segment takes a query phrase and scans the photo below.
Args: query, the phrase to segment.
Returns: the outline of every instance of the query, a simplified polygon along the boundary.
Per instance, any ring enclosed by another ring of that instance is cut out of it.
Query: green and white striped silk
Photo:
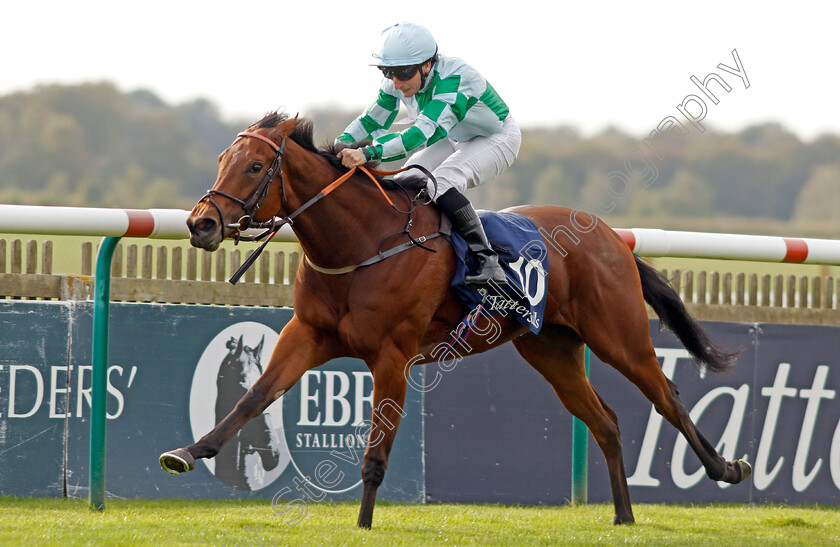
[[[368,139],[373,141],[369,150],[373,158],[388,161],[404,158],[413,150],[428,146],[445,137],[458,141],[465,141],[477,136],[488,136],[498,131],[509,112],[508,107],[491,85],[474,69],[460,59],[440,54],[427,79],[426,86],[414,96],[407,98],[395,89],[390,79],[384,79],[377,100],[359,117],[351,123],[337,140],[342,142],[355,143]],[[402,132],[391,133],[387,132],[398,115],[400,103],[404,104],[408,113],[408,120],[415,122]]]

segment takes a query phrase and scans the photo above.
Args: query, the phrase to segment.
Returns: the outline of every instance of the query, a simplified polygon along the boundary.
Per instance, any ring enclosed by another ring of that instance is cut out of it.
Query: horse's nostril
[[[189,226],[191,233],[196,234],[204,234],[211,233],[216,230],[217,221],[209,218],[203,218],[191,223]]]

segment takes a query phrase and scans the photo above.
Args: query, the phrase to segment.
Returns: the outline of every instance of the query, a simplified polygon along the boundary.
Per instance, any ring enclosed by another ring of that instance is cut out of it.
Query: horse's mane
[[[314,124],[310,118],[304,117],[297,120],[293,132],[288,136],[300,146],[309,151],[320,155],[329,161],[332,166],[343,171],[348,170],[342,166],[340,159],[336,157],[337,152],[346,146],[332,144],[319,147],[314,144],[313,132]],[[290,119],[290,116],[285,112],[279,111],[275,111],[267,114],[259,121],[254,124],[251,128],[258,129],[262,129],[273,128]]]
[[[313,136],[314,130],[314,123],[309,117],[302,117],[297,120],[294,130],[289,136],[293,141],[306,150],[321,155],[335,168],[342,172],[349,170],[341,164],[341,160],[336,156],[341,149],[357,147],[346,143],[332,143],[323,145],[319,147],[315,145]],[[278,110],[267,114],[259,121],[252,125],[249,129],[262,129],[273,128],[290,119],[289,115],[285,112]],[[399,187],[389,179],[377,178],[387,188],[395,189]],[[366,166],[374,169],[379,166],[379,162],[367,162]]]

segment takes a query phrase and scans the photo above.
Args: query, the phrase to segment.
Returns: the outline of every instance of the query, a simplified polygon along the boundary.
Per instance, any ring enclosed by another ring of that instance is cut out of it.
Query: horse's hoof
[[[195,460],[187,450],[180,448],[162,454],[159,458],[160,466],[168,473],[175,475],[193,470],[195,467]]]
[[[740,468],[741,474],[741,478],[739,482],[742,482],[746,480],[751,476],[752,472],[752,467],[747,461],[743,460],[737,460],[732,463]]]
[[[621,516],[617,514],[614,516],[613,525],[622,525],[635,524],[635,520],[633,515],[632,514],[627,514]]]

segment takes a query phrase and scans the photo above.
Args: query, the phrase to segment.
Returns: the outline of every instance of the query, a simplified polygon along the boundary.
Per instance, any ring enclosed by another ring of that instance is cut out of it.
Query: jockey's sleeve
[[[336,142],[355,143],[368,139],[374,139],[385,135],[397,116],[399,109],[399,101],[397,97],[388,93],[385,89],[381,89],[377,98],[367,109],[363,114],[351,122],[344,131],[336,140]]]
[[[420,147],[429,146],[448,135],[449,131],[466,116],[467,111],[475,102],[468,99],[471,95],[466,84],[469,79],[462,74],[453,74],[444,78],[436,70],[429,76],[432,81],[426,90],[416,95],[416,103],[420,110],[413,124],[402,132],[386,133],[380,136],[372,136],[374,142],[367,148],[372,159],[391,161],[405,158],[410,151]]]
[[[488,82],[476,71],[459,59],[442,56],[430,74],[427,88],[406,99],[393,86],[392,80],[384,79],[377,101],[361,116],[352,122],[337,141],[354,143],[370,138],[374,142],[365,148],[366,156],[373,160],[390,161],[401,159],[417,148],[431,145],[449,135],[455,126],[464,121],[469,128],[465,131],[460,129],[451,137],[457,140],[466,140],[474,136],[491,134],[500,128],[503,121],[508,114],[508,108]],[[419,112],[411,126],[401,132],[387,133],[397,115],[401,101],[407,104],[410,111]]]

